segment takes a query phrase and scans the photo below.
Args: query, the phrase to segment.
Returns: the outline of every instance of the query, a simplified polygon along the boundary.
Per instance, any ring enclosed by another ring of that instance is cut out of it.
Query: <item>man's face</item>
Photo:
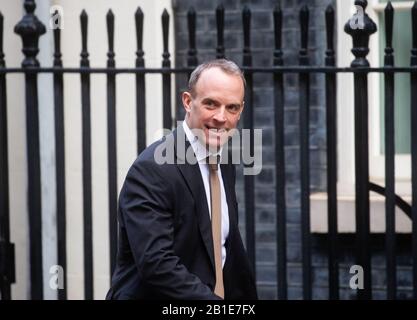
[[[190,129],[199,129],[198,136],[206,146],[211,150],[217,150],[226,142],[231,133],[230,130],[235,129],[243,109],[244,89],[243,81],[239,76],[227,74],[219,68],[213,67],[202,72],[197,82],[193,95],[189,92],[184,92],[182,95],[183,104],[186,111],[186,122]]]

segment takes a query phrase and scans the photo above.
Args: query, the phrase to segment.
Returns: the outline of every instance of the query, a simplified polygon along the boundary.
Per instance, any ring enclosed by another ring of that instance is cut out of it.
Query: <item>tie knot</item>
[[[208,164],[211,171],[216,171],[218,170],[219,156],[209,156],[206,158],[207,164]]]

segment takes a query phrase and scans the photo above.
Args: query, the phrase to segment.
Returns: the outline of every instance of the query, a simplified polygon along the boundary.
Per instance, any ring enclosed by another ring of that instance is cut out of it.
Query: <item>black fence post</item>
[[[144,73],[136,73],[136,100],[137,108],[136,106],[137,128],[137,150],[139,155],[146,147],[146,122],[145,77]],[[144,58],[143,43],[143,24],[144,16],[142,11],[139,6],[135,14],[136,34],[137,45],[136,60],[136,68],[144,68],[145,64]]]
[[[299,117],[300,129],[300,173],[301,195],[301,205],[302,257],[303,279],[303,296],[306,301],[312,299],[312,281],[311,252],[310,219],[310,167],[309,160],[310,156],[309,139],[309,118],[310,108],[309,104],[310,96],[310,77],[308,73],[299,73],[299,88],[300,94],[299,98],[300,108]],[[304,5],[300,10],[301,44],[301,48],[299,52],[299,62],[300,66],[309,66],[308,50],[309,12],[307,5]]]
[[[163,73],[162,77],[163,85],[163,128],[170,130],[172,129],[172,123],[171,98],[171,73]],[[169,28],[169,16],[168,12],[165,8],[162,15],[163,42],[163,55],[162,68],[170,68],[171,66],[169,48],[168,50]]]
[[[286,204],[285,187],[286,183],[285,170],[284,126],[284,98],[283,73],[273,73],[274,87],[274,98],[275,120],[275,154],[276,186],[276,221],[277,243],[276,249],[277,255],[277,296],[279,300],[287,300],[287,252],[286,229]],[[273,14],[274,22],[274,32],[275,48],[273,58],[273,64],[278,67],[283,66],[282,35],[282,10],[278,5],[274,10]]]
[[[394,73],[387,70],[384,75],[385,85],[385,189],[386,233],[386,253],[387,257],[386,262],[387,290],[387,299],[391,300],[396,299],[396,294],[397,290],[396,283],[396,256],[395,213],[395,129],[394,94],[395,90],[394,83]],[[392,45],[393,31],[394,9],[389,1],[385,9],[386,37],[386,46],[385,51],[384,66],[388,68],[394,66],[394,58]]]
[[[84,280],[85,300],[93,300],[93,260],[92,209],[92,190],[91,135],[91,123],[90,90],[90,73],[81,73],[81,96],[82,118],[82,150],[83,172],[83,213],[84,235]],[[88,15],[84,9],[80,16],[82,43],[82,48],[80,66],[87,71],[90,67],[89,62],[89,54],[87,50],[87,39]]]
[[[55,141],[56,163],[56,177],[57,217],[57,237],[58,241],[57,250],[57,255],[58,265],[64,269],[63,278],[64,287],[58,291],[58,300],[67,300],[67,273],[66,244],[66,191],[65,160],[65,140],[63,88],[63,72],[57,72],[53,74],[55,117]],[[56,68],[62,68],[62,56],[60,48],[60,42],[61,34],[60,25],[62,17],[59,16],[59,12],[55,12],[54,15],[58,15],[58,27],[55,28],[53,32],[54,38],[54,57],[53,66]]]
[[[187,63],[189,67],[193,67],[197,66],[198,63],[196,45],[196,13],[193,7],[191,7],[188,12],[187,15],[188,26],[189,40],[189,48],[188,52]]]
[[[114,14],[110,9],[106,16],[109,49],[107,54],[108,58],[107,62],[107,66],[109,73],[107,73],[107,114],[108,160],[108,173],[109,219],[109,230],[110,252],[110,274],[113,274],[116,264],[118,227],[117,220],[117,161],[116,118],[116,74],[111,72],[115,68],[114,37]]]
[[[370,220],[369,181],[368,118],[368,81],[366,72],[356,71],[354,74],[354,92],[355,134],[355,164],[356,198],[356,222],[357,244],[357,264],[363,268],[364,282],[364,288],[358,290],[358,299],[372,299],[372,294],[370,240]],[[367,5],[367,0],[356,0],[355,5],[359,11],[345,24],[345,32],[352,36],[353,42],[352,52],[356,59],[351,63],[352,68],[369,67],[369,63],[366,57],[369,52],[369,41],[370,35],[376,32],[377,28],[375,24],[365,12]]]
[[[339,300],[339,287],[338,240],[337,209],[337,119],[336,96],[336,90],[337,86],[335,73],[326,73],[325,78],[326,102],[326,130],[327,152],[327,166],[328,220],[329,246],[329,256],[328,260],[329,276],[329,299],[334,300]],[[326,10],[325,15],[326,23],[327,45],[325,64],[328,67],[335,67],[334,33],[335,19],[335,15],[333,7],[329,5]]]
[[[10,215],[9,196],[8,145],[7,122],[6,74],[1,72],[0,77],[0,300],[11,300],[11,283],[15,283],[15,269],[14,248],[14,244],[10,243]],[[3,16],[0,11],[0,69],[5,68],[5,63],[3,49]]]
[[[255,209],[255,203],[254,205],[255,195],[254,176],[251,174],[247,174],[244,179],[245,201],[245,211],[246,245],[248,256],[254,272],[256,271],[255,239],[255,219],[254,215]],[[254,120],[253,97],[253,76],[251,72],[247,72],[245,76],[247,86],[245,92],[245,108],[243,112],[244,129],[249,130],[249,136],[250,140],[249,149],[250,155],[254,157]],[[251,10],[246,6],[244,6],[242,13],[244,43],[243,54],[243,67],[252,67],[252,55],[250,45]],[[254,164],[245,164],[246,167],[250,167]]]
[[[217,37],[217,38],[216,58],[219,59],[225,58],[224,36],[224,12],[225,12],[224,8],[220,3],[216,9],[216,17]]]
[[[414,299],[417,299],[417,164],[417,92],[417,72],[413,71],[411,74],[411,157],[412,169],[411,167],[412,175],[412,207],[411,211],[412,221],[412,245],[413,267],[413,287]],[[411,67],[417,67],[417,2],[415,2],[412,11],[412,38],[411,63]]]
[[[30,255],[30,266],[31,298],[36,300],[43,299],[43,281],[42,258],[42,227],[41,194],[40,155],[38,101],[37,74],[28,70],[33,67],[39,67],[39,62],[36,57],[39,51],[38,44],[39,37],[46,32],[46,28],[38,19],[34,14],[36,5],[34,0],[25,0],[24,7],[27,13],[15,27],[14,31],[22,37],[23,47],[22,51],[25,57],[22,63],[22,67],[26,69],[25,75],[26,95],[27,148],[28,170],[28,203],[29,225]]]

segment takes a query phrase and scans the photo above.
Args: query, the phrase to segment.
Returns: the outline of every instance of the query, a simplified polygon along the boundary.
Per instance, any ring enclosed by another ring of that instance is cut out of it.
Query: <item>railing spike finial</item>
[[[368,1],[364,0],[355,0],[355,5],[359,5],[360,6],[364,9],[366,9],[367,5],[368,5]]]
[[[281,5],[281,1],[280,1],[278,2],[277,2],[274,8],[274,11],[282,11]]]
[[[218,59],[223,58],[225,57],[224,38],[224,8],[222,4],[219,4],[216,9],[216,16],[217,36],[217,41],[216,56]]]
[[[245,5],[242,12],[243,30],[244,41],[243,56],[243,65],[246,66],[251,66],[252,62],[252,56],[250,46],[250,34],[251,16],[251,12],[249,8]]]
[[[87,50],[88,21],[88,17],[87,12],[83,9],[80,15],[81,30],[82,44],[82,50],[80,55],[81,57],[81,66],[89,66],[89,62],[88,60],[89,54]]]
[[[163,101],[163,128],[170,129],[172,128],[173,121],[171,107],[171,77],[169,73],[164,73],[166,74],[162,74],[162,79]],[[169,21],[170,17],[167,10],[165,8],[162,15],[163,44],[162,65],[163,68],[170,68],[171,66],[170,56],[168,44],[169,26]]]
[[[87,20],[88,19],[88,15],[85,9],[83,9],[80,15],[80,18],[84,20]]]
[[[413,6],[412,9],[412,37],[413,41],[412,46],[412,54],[413,56],[417,56],[417,1],[415,1]]]
[[[195,7],[190,7],[187,14],[188,30],[189,36],[189,40],[188,61],[188,66],[196,66],[198,63],[197,59],[196,40],[196,12],[194,8]]]
[[[138,7],[135,13],[136,36],[137,40],[137,50],[136,54],[137,58],[137,66],[143,66],[144,64],[143,58],[144,54],[143,47],[143,22],[144,16],[143,12],[140,7]]]
[[[36,8],[36,4],[34,0],[25,0],[24,7],[26,11],[28,14],[32,14],[35,10]]]
[[[36,6],[34,0],[25,0],[24,6],[26,11],[25,15],[14,28],[14,32],[22,37],[23,45],[22,51],[25,56],[25,58],[22,63],[22,67],[34,67],[39,66],[39,62],[36,57],[39,51],[38,45],[39,37],[45,33],[46,31],[45,25],[40,21],[34,13]]]
[[[391,3],[391,1],[389,1],[386,6],[384,11],[385,15],[385,20],[386,28],[385,26],[386,39],[385,58],[384,58],[386,67],[387,66],[393,66],[394,64],[394,58],[393,53],[394,51],[392,46],[393,32],[393,31],[394,9]]]
[[[58,27],[53,30],[54,44],[54,55],[53,53],[54,59],[54,63],[53,61],[54,66],[62,66],[62,62],[61,57],[62,57],[61,50],[61,40],[60,42],[61,36],[61,29]],[[59,11],[55,11],[54,15],[59,15]]]
[[[301,33],[301,47],[306,49],[308,45],[308,36],[309,16],[309,9],[307,5],[303,5],[300,11],[299,17],[300,21]]]
[[[3,37],[4,23],[4,19],[3,15],[0,10],[0,66],[4,67],[5,65],[4,57],[5,57],[3,50]]]
[[[309,23],[309,9],[307,5],[303,5],[301,9],[300,10],[299,16],[301,33],[301,48],[299,53],[300,59],[300,60],[304,60],[306,63],[308,59],[308,37],[309,29],[308,31]]]
[[[165,8],[163,12],[161,17],[162,21],[163,37],[163,67],[170,67],[170,62],[169,57],[170,59],[170,54],[168,48],[169,25],[169,21],[170,17],[168,12],[166,8]]]
[[[106,17],[107,28],[108,38],[108,42],[109,50],[107,54],[108,58],[108,67],[115,67],[115,63],[114,56],[115,58],[114,47],[114,15],[111,9],[109,9],[107,14]]]
[[[53,31],[54,37],[54,66],[62,66],[62,62],[61,57],[62,57],[61,50],[61,22],[62,17],[60,11],[56,10],[51,14],[51,18],[55,18],[57,22],[57,24]]]
[[[365,11],[368,3],[364,0],[356,0],[355,3],[357,10],[356,14],[353,15],[345,25],[344,29],[346,33],[352,36],[353,41],[353,45],[352,52],[356,58],[352,63],[352,67],[365,67],[369,66],[369,62],[366,58],[369,52],[369,40],[370,36],[377,31],[377,26],[368,16]]]
[[[335,63],[334,39],[335,14],[335,13],[334,9],[332,5],[328,5],[326,9],[325,15],[326,25],[327,45],[326,56],[326,65],[331,65],[332,67]]]
[[[113,51],[114,47],[114,15],[111,9],[109,9],[107,14],[106,16],[107,28],[109,39],[109,51]]]
[[[282,12],[281,8],[279,4],[277,4],[274,9],[273,13],[274,23],[274,38],[275,42],[274,59],[274,65],[282,65],[283,63],[283,58],[282,60],[283,55],[282,48]]]

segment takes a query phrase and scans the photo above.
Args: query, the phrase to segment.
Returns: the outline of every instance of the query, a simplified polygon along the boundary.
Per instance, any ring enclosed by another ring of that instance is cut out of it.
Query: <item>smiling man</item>
[[[142,152],[129,170],[119,198],[119,239],[117,265],[112,278],[112,284],[106,299],[257,299],[254,276],[243,245],[238,227],[238,210],[235,192],[235,165],[221,161],[223,147],[236,127],[243,110],[245,80],[239,67],[231,61],[221,59],[207,62],[197,67],[190,76],[188,91],[183,93],[182,100],[186,113],[185,120],[174,132],[153,144]],[[173,162],[161,163],[154,158],[161,148],[174,151]],[[194,161],[188,161],[182,146],[186,147]]]
[[[188,91],[182,94],[182,99],[184,107],[186,111],[185,125],[192,129],[196,135],[206,147],[209,151],[217,151],[228,139],[230,130],[235,129],[242,113],[245,81],[243,75],[235,64],[224,60],[217,60],[200,66],[193,72],[189,80]]]

